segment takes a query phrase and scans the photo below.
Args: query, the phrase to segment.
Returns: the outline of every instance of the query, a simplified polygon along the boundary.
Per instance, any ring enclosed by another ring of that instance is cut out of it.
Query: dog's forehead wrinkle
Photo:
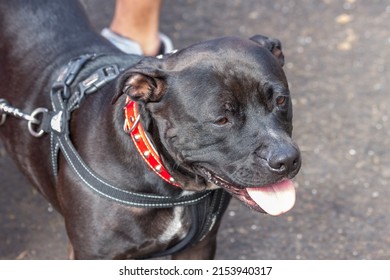
[[[278,79],[273,75],[270,74],[265,77],[268,82],[265,83],[265,88],[268,89],[272,89],[274,92],[279,93],[283,93],[288,92],[288,84],[283,82]]]
[[[173,56],[168,58],[166,62],[167,68],[168,69],[176,71],[180,71],[188,67],[207,68],[220,72],[226,72],[229,68],[246,69],[241,71],[248,73],[254,72],[251,70],[259,69],[264,61],[263,56],[270,56],[272,59],[272,55],[268,54],[269,51],[254,44],[250,41],[236,38],[233,40],[226,40],[222,38],[217,46],[215,43],[205,42],[200,44],[196,44],[188,48],[178,52]],[[268,61],[273,61],[269,59],[265,59]]]
[[[166,70],[168,70],[172,73],[178,72],[182,71],[186,69],[203,67],[210,68],[214,65],[218,64],[214,62],[217,61],[218,57],[216,57],[214,53],[210,52],[209,50],[205,50],[194,53],[193,51],[185,50],[183,52],[179,52],[170,58],[167,59],[166,64]]]

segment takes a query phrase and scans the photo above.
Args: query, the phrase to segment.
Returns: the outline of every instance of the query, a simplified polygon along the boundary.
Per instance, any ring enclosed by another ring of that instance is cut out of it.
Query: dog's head
[[[120,80],[117,98],[123,93],[140,104],[156,130],[160,152],[172,174],[187,189],[206,189],[222,187],[255,210],[277,215],[289,210],[295,202],[295,191],[290,179],[296,175],[301,165],[300,151],[291,138],[292,128],[292,105],[287,81],[282,68],[284,61],[280,41],[257,35],[247,40],[230,37],[217,39],[197,44],[161,59],[153,58],[146,58],[123,74]]]

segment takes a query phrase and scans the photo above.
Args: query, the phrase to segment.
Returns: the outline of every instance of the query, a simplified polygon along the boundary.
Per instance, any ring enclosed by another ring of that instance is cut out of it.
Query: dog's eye
[[[277,106],[282,106],[286,103],[287,99],[287,97],[285,96],[279,96],[276,98],[276,102]]]
[[[226,117],[221,117],[217,119],[214,123],[215,124],[220,126],[227,125],[225,124],[229,123],[229,119]]]

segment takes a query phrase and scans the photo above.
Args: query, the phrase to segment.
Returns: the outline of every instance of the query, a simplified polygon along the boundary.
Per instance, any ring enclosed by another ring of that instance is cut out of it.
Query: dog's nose
[[[299,150],[292,146],[287,146],[289,147],[284,147],[275,151],[271,153],[267,159],[267,162],[271,171],[280,175],[286,175],[295,172],[300,167],[301,163],[300,153]]]

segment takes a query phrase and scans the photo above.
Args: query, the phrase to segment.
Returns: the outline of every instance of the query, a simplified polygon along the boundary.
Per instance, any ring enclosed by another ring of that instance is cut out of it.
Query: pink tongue
[[[257,188],[246,188],[249,195],[264,211],[271,215],[276,216],[284,213],[290,210],[294,206],[295,202],[295,189],[291,180],[284,180],[284,181],[277,183],[264,186]]]

